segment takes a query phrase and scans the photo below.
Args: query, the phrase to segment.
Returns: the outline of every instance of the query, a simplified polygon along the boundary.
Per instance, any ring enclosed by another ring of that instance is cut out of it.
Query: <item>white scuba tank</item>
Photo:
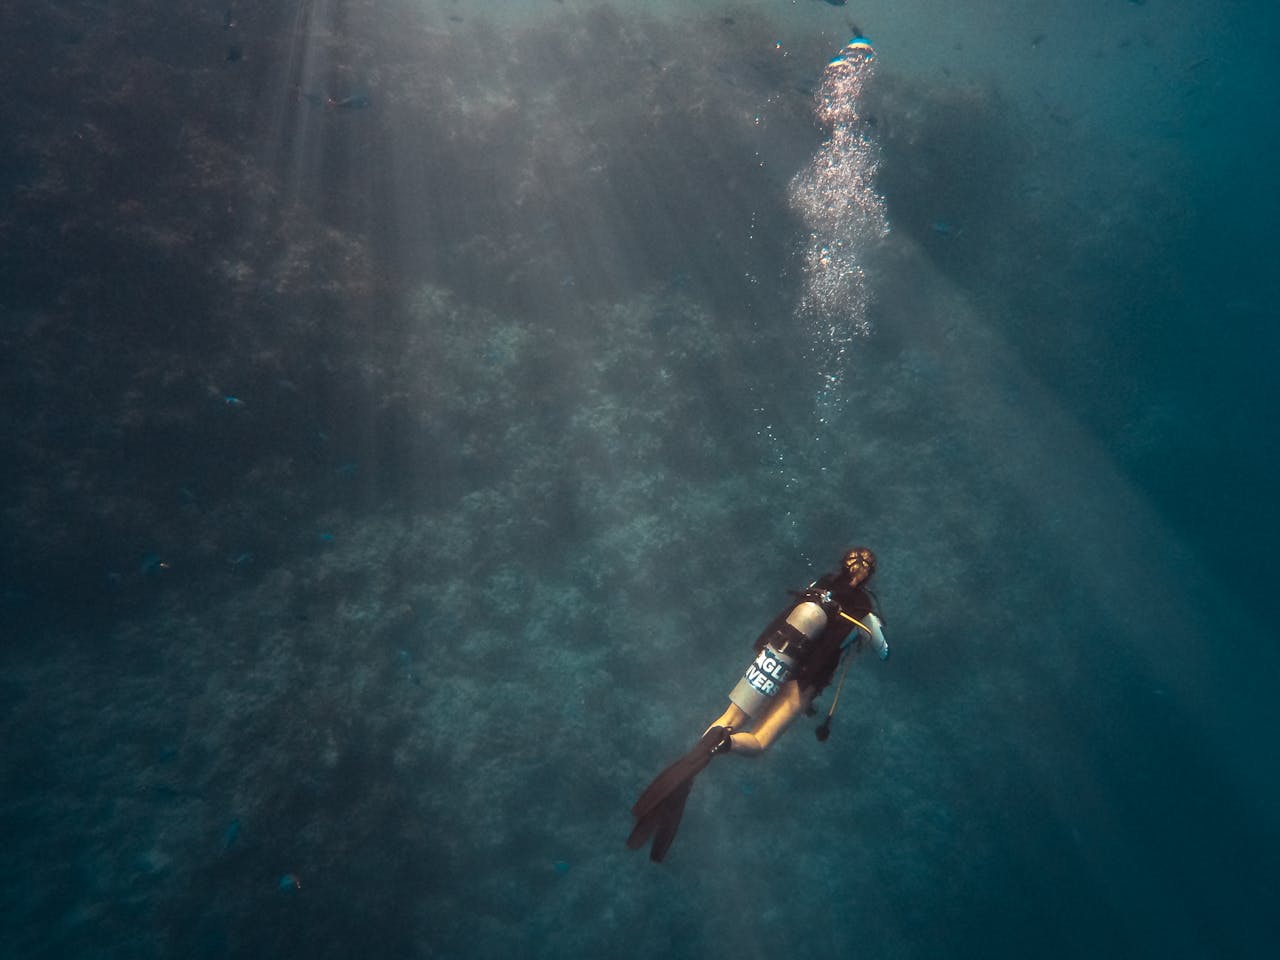
[[[763,646],[754,661],[749,665],[745,674],[730,693],[730,700],[752,717],[759,717],[767,705],[777,696],[792,673],[796,660],[804,646],[820,637],[827,624],[827,614],[820,605],[811,601],[803,601],[795,606],[788,615],[785,624],[777,630]]]

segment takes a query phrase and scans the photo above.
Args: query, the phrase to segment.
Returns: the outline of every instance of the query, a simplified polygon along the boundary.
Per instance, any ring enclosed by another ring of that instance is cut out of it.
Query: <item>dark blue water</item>
[[[1279,931],[1270,892],[1279,852],[1274,563],[1277,381],[1275,12],[1267,5],[1097,2],[1079,7],[930,9],[921,4],[727,6],[691,13],[567,3],[546,6],[42,4],[9,17],[0,158],[0,431],[3,435],[0,950],[13,957],[674,956],[1269,956]],[[762,624],[853,541],[874,546],[892,659],[856,661],[826,744],[803,719],[761,760],[718,758],[698,780],[672,853],[660,867],[623,848],[635,795],[721,711]],[[877,73],[862,106],[878,151],[889,236],[860,250],[871,330],[840,351],[804,311],[806,223],[787,195],[828,134],[812,115],[819,74],[857,25],[877,42]]]

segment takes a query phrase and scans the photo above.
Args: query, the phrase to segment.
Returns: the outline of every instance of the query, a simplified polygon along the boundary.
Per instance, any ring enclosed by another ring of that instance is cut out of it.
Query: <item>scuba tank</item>
[[[730,694],[730,700],[751,716],[757,716],[765,705],[777,695],[789,677],[795,664],[814,641],[822,635],[829,619],[821,604],[806,599],[797,604],[789,613],[784,621],[757,646],[759,653]]]
[[[764,643],[764,651],[786,665],[788,675],[796,661],[805,655],[811,644],[821,636],[828,622],[827,613],[819,603],[806,599],[794,607],[785,620]]]
[[[827,625],[828,619],[827,613],[819,603],[807,598],[795,606],[767,644],[773,646],[780,653],[790,655],[793,659],[803,654],[809,644],[820,636]]]

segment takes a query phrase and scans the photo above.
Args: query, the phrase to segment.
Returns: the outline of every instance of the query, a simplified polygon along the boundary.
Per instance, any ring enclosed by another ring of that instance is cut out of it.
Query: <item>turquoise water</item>
[[[1278,932],[1270,900],[1278,838],[1274,624],[1275,326],[1275,13],[1267,3],[861,4],[803,2],[716,6],[549,4],[42,5],[15,16],[6,82],[0,356],[5,462],[2,656],[4,955],[18,957],[445,956],[776,956],[778,951],[875,956],[1267,956]],[[672,853],[660,867],[623,848],[635,795],[720,712],[763,624],[853,541],[873,545],[892,659],[854,663],[828,743],[803,720],[758,762],[719,757],[698,780]],[[823,222],[795,200],[833,138],[813,113],[822,72],[857,27],[876,43],[875,73],[857,92],[856,136],[836,154],[872,177],[871,218]],[[824,261],[858,273],[814,311],[813,280]]]

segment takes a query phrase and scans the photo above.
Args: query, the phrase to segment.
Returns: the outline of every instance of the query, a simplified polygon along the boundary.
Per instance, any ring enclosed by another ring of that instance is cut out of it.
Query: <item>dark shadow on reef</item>
[[[885,156],[877,182],[886,199],[893,230],[908,235],[923,248],[935,264],[961,283],[971,271],[991,269],[993,244],[998,247],[1009,228],[1027,215],[1021,175],[1033,157],[1027,124],[994,88],[977,84],[918,87],[891,75],[875,86],[868,95],[868,111]]]
[[[506,27],[468,16],[430,23],[415,5],[390,6],[368,21],[277,3],[215,16],[199,5],[133,4],[128,11],[55,2],[25,9],[16,21],[1,151],[13,186],[0,200],[4,324],[0,329],[0,424],[11,451],[3,464],[6,604],[28,610],[57,597],[62,615],[75,615],[74,596],[91,623],[147,600],[167,582],[235,586],[246,563],[271,564],[316,534],[326,509],[362,510],[407,494],[399,485],[410,464],[451,457],[447,437],[405,431],[404,381],[386,382],[417,319],[406,304],[424,283],[446,288],[465,308],[521,317],[560,339],[593,330],[593,304],[665,289],[699,301],[742,333],[742,370],[773,376],[767,319],[787,316],[791,302],[785,278],[797,226],[784,203],[789,164],[757,162],[770,149],[752,119],[774,90],[785,90],[768,142],[814,140],[800,64],[758,55],[771,29],[749,17],[711,21],[699,36],[603,7],[544,26]],[[711,379],[709,405],[729,403],[734,384]]]

